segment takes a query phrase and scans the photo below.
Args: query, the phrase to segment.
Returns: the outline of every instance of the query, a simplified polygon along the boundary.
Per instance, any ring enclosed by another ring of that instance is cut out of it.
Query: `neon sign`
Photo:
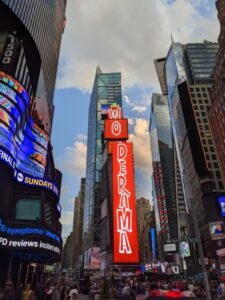
[[[119,142],[114,142],[112,145],[113,149],[112,153],[113,159],[113,210],[114,242],[114,263],[138,263],[139,261],[138,247],[137,226],[136,212],[135,201],[134,180],[133,157],[133,149],[131,143]]]

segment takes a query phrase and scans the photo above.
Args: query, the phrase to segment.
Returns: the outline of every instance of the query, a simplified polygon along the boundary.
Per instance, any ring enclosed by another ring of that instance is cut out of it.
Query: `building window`
[[[24,198],[19,200],[18,200],[16,204],[16,214],[15,219],[20,220],[41,220],[41,201],[40,199]]]

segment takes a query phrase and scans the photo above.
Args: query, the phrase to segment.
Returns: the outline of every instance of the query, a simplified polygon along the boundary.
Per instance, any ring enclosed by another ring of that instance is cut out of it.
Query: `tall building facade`
[[[85,178],[81,178],[80,186],[80,190],[77,197],[75,197],[74,205],[73,224],[72,232],[70,234],[67,238],[63,251],[62,268],[65,269],[69,269],[72,271],[79,271],[82,266],[80,264],[80,256],[82,256],[82,246],[83,226],[84,208],[85,186]]]
[[[32,1],[26,0],[1,0],[1,30],[5,31],[16,31],[23,41],[23,43],[29,45],[33,42],[35,45],[35,50],[33,48],[25,49],[30,64],[42,64],[39,66],[40,70],[36,75],[32,74],[30,75],[35,77],[41,75],[39,80],[43,81],[38,84],[44,84],[44,87],[49,106],[51,114],[53,113],[53,97],[56,77],[59,54],[62,34],[65,26],[65,16],[66,0],[62,0],[58,1],[54,0],[46,1],[40,1],[36,0]],[[37,51],[39,58],[39,63],[32,58],[32,51]],[[29,50],[32,50],[29,56]]]
[[[225,0],[216,1],[216,5],[218,12],[218,17],[220,24],[220,34],[218,39],[219,47],[217,54],[215,67],[213,74],[214,83],[213,88],[211,92],[211,99],[212,103],[209,112],[210,124],[214,140],[216,146],[217,154],[219,161],[220,170],[222,175],[223,185],[225,185],[225,133],[224,129],[225,119],[225,106],[224,102],[225,86],[225,81],[224,77],[225,69],[225,49],[224,51],[225,43],[225,29],[224,25],[225,19],[224,11],[225,7]]]
[[[103,73],[98,66],[97,68],[90,102],[89,111],[88,132],[87,153],[86,176],[85,196],[84,215],[84,249],[86,250],[91,247],[100,245],[100,227],[99,223],[101,211],[100,206],[100,198],[99,193],[102,164],[102,136],[104,121],[102,118],[102,110],[106,109],[113,103],[121,105],[122,98],[121,91],[121,73]]]
[[[139,198],[141,199],[137,199],[137,215],[138,231],[138,235],[139,245],[142,245],[139,249],[140,253],[140,263],[143,264],[149,263],[153,258],[152,251],[152,247],[150,230],[155,227],[154,224],[154,213],[150,204],[149,200],[144,198]]]
[[[55,168],[50,137],[54,110],[53,96],[61,39],[64,28],[65,18],[65,1],[35,1],[1,0],[0,5],[0,16],[1,20],[0,29],[0,170],[0,187],[2,191],[0,200],[1,236],[6,243],[0,245],[1,257],[0,261],[1,269],[0,282],[4,283],[8,274],[14,282],[23,277],[30,262],[55,262],[60,259],[62,242],[61,237],[61,225],[59,221],[61,213],[61,207],[59,201],[61,181],[61,173]],[[14,230],[15,234],[10,236],[8,234],[9,230]]]
[[[216,224],[222,224],[217,201],[218,193],[224,192],[224,187],[222,183],[217,158],[207,115],[207,111],[211,104],[209,93],[212,87],[212,71],[215,64],[215,59],[218,48],[217,44],[205,41],[204,43],[182,45],[178,43],[172,43],[171,47],[167,56],[164,70],[167,82],[168,101],[170,112],[176,149],[182,182],[183,183],[186,205],[189,212],[193,210],[197,211],[198,224],[203,242],[206,257],[211,258],[216,258],[216,253],[217,243],[212,235],[212,227]],[[193,236],[194,234],[192,226],[189,229],[189,235]]]
[[[173,243],[178,241],[178,235],[177,212],[175,172],[174,149],[173,143],[172,128],[167,100],[166,96],[158,94],[153,94],[150,119],[150,133],[153,170],[152,178],[154,189],[154,203],[156,219],[156,225],[158,237],[159,253],[163,259],[163,250],[164,244]]]

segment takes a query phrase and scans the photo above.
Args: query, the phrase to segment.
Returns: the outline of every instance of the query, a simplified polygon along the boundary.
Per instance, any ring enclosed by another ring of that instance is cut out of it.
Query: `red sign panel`
[[[139,263],[138,239],[137,230],[136,201],[135,200],[134,177],[133,152],[132,143],[120,142],[114,142],[113,145],[113,225],[114,247],[114,263]]]
[[[104,138],[107,140],[119,140],[128,139],[128,121],[127,119],[113,120],[109,119],[104,121]]]

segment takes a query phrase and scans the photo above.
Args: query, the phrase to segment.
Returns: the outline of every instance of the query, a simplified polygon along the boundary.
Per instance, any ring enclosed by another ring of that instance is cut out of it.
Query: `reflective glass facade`
[[[98,67],[97,70],[91,97],[89,109],[88,135],[87,152],[86,179],[85,195],[84,218],[84,247],[88,247],[99,243],[100,233],[100,228],[97,224],[100,219],[100,208],[98,190],[98,186],[100,182],[102,163],[102,135],[104,123],[102,119],[101,110],[101,105],[116,103],[122,106],[121,81],[121,73],[111,73],[103,74]]]
[[[161,235],[162,243],[165,243],[173,241],[177,241],[178,237],[177,228],[177,209],[175,183],[175,169],[174,154],[172,132],[172,127],[170,118],[169,109],[167,102],[167,97],[159,94],[153,94],[152,101],[152,105],[150,119],[150,127],[151,147],[153,166],[154,203],[155,209],[157,231],[158,235]]]
[[[185,52],[188,69],[188,72],[190,76],[190,80],[195,84],[209,83],[213,83],[212,71],[215,65],[215,62],[216,54],[218,50],[218,44],[216,43],[204,42],[206,43],[192,44],[187,44],[185,47]]]
[[[212,141],[207,114],[208,107],[210,106],[209,93],[212,80],[212,73],[215,62],[215,56],[217,45],[209,43],[180,45],[179,43],[173,43],[168,54],[165,68],[168,88],[168,99],[175,142],[182,183],[183,183],[186,203],[189,211],[196,209],[199,227],[204,244],[205,250],[208,256],[214,257],[215,250],[210,237],[208,222],[215,221],[219,219],[217,204],[217,196],[216,192],[223,188],[220,179],[221,177],[218,171],[217,159]],[[191,223],[190,234],[194,234]]]
[[[18,18],[26,28],[32,37],[37,47],[41,57],[44,76],[48,100],[52,104],[56,76],[61,38],[65,23],[65,14],[66,0],[47,0],[49,1],[41,0],[1,0],[0,4],[4,3]]]

